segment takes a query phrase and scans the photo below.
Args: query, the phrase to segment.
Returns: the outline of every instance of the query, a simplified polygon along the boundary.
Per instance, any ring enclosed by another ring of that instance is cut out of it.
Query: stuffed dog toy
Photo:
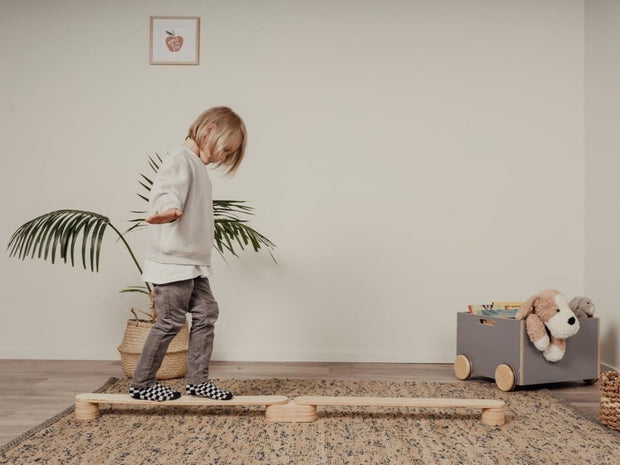
[[[588,318],[593,316],[595,311],[595,306],[593,302],[589,298],[585,297],[575,297],[569,302],[569,306],[575,314],[577,318]]]
[[[545,359],[551,362],[556,362],[562,359],[566,350],[566,338],[572,336],[578,332],[579,328],[578,320],[568,304],[566,297],[556,290],[547,289],[529,298],[518,310],[515,318],[520,320],[525,319],[528,336],[537,349],[542,352]]]

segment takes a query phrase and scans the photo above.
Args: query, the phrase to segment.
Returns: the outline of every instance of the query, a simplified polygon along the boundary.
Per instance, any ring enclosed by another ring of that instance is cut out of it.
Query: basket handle
[[[150,303],[151,315],[152,321],[155,322],[157,318],[157,309],[155,304],[155,300],[154,291],[151,291],[149,294]]]
[[[131,310],[135,318],[136,324],[136,326],[139,320],[139,319],[137,314],[136,311],[143,313],[143,314],[148,316],[151,321],[154,321],[153,316],[152,314],[144,311],[140,309],[132,307]]]

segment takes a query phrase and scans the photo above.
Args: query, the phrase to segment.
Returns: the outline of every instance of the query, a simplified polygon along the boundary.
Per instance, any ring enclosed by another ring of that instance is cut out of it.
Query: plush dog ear
[[[518,310],[515,316],[515,319],[520,320],[525,319],[528,315],[534,311],[535,303],[539,296],[538,294],[531,297],[525,302],[521,306]]]
[[[569,301],[569,306],[573,311],[578,308],[581,305],[583,297],[575,297]]]

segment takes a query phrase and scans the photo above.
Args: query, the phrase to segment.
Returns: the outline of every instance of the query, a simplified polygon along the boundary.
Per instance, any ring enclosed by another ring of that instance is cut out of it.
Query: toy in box
[[[511,391],[517,386],[522,386],[571,381],[583,381],[590,383],[598,381],[600,363],[599,340],[600,326],[598,317],[579,319],[580,327],[579,331],[567,340],[566,351],[561,360],[554,362],[547,361],[527,336],[525,320],[521,320],[473,314],[463,312],[457,314],[457,355],[454,365],[455,375],[462,380],[477,376],[493,378],[500,389],[504,391]]]

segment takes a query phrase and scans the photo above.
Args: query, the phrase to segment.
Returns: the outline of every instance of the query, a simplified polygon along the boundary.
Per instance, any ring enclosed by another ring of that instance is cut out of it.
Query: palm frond
[[[218,251],[223,254],[226,249],[229,252],[234,256],[238,256],[235,249],[235,243],[241,250],[245,250],[250,244],[256,253],[264,247],[273,249],[276,245],[267,238],[248,225],[245,221],[237,219],[235,220],[221,219],[215,222],[215,246]]]
[[[161,164],[163,161],[159,154],[156,153],[155,156],[157,157],[157,161],[154,160],[152,156],[148,158],[149,164],[152,169],[155,173],[157,173]]]
[[[96,213],[78,210],[58,210],[40,216],[24,224],[14,232],[7,247],[10,256],[16,256],[23,260],[27,257],[55,261],[58,257],[66,262],[70,259],[73,267],[75,264],[75,247],[81,242],[81,255],[83,268],[98,271],[100,260],[100,254],[104,233],[110,222],[108,218]]]
[[[134,292],[141,293],[149,295],[150,294],[150,290],[151,289],[146,286],[130,286],[120,291],[120,293],[125,293]]]
[[[125,231],[125,234],[133,231],[139,229],[144,228],[146,225],[143,218],[137,218],[139,219],[133,219],[128,221],[131,223],[135,223],[135,224]]]

